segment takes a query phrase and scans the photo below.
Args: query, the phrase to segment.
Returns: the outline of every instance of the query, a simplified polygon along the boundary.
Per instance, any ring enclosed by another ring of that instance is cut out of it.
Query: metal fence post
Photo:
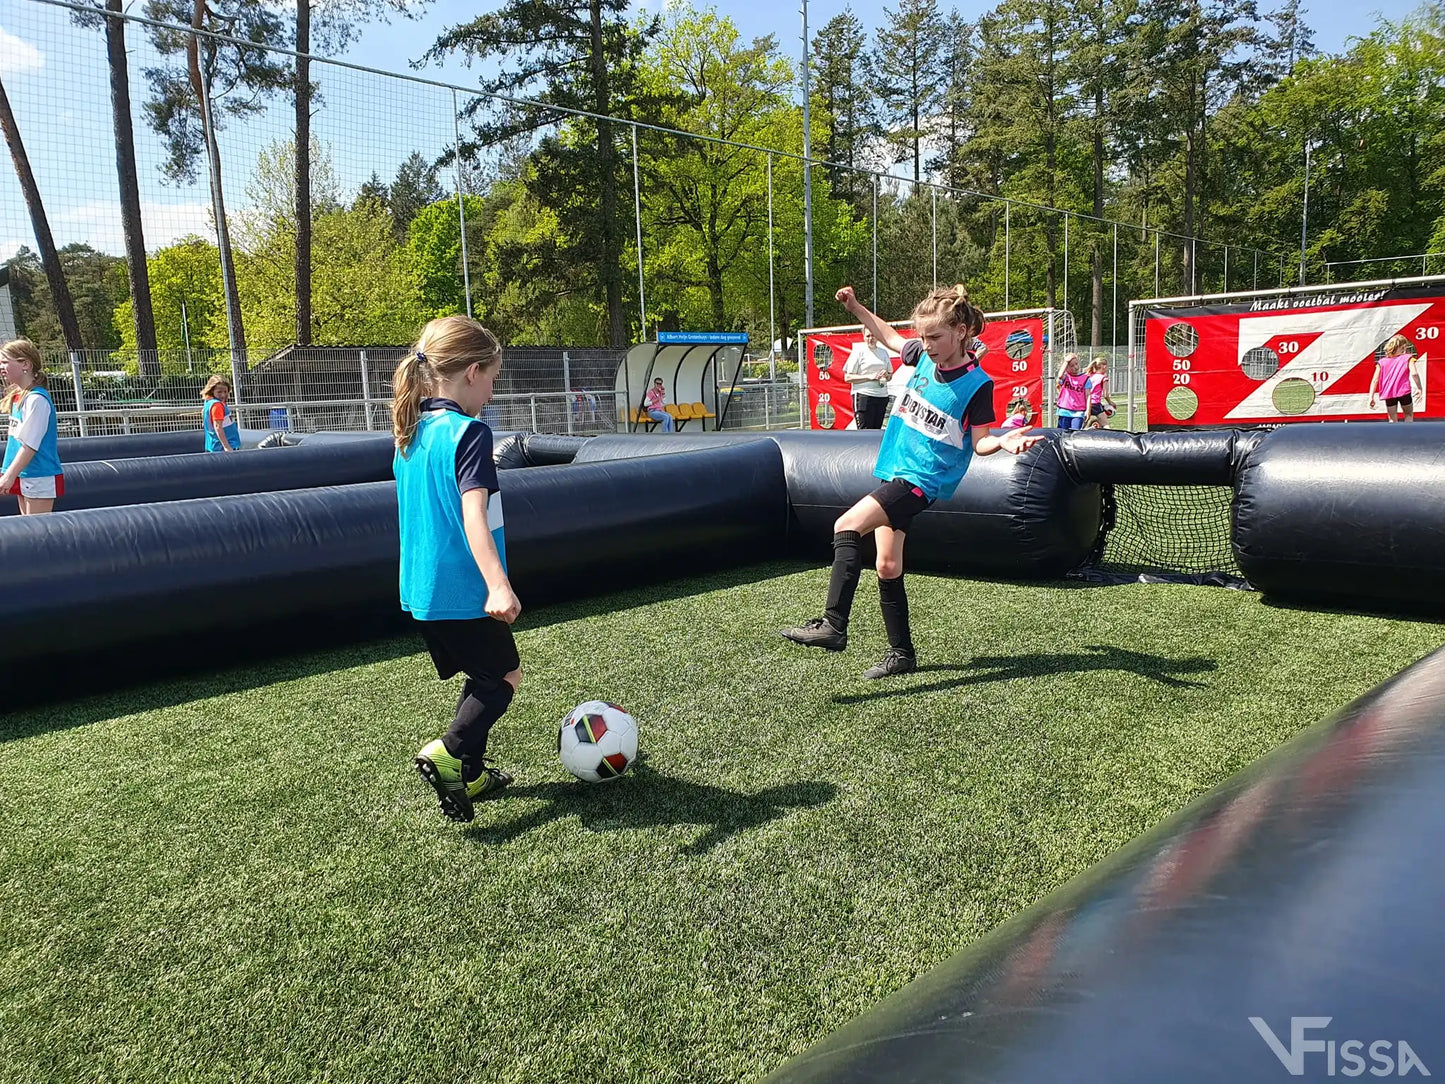
[[[375,427],[373,416],[373,408],[369,374],[369,365],[366,351],[362,349],[360,353],[361,374],[363,397],[365,405],[364,410],[366,429],[371,432]]]
[[[230,351],[230,362],[232,378],[232,401],[235,406],[239,421],[239,415],[242,397],[241,374],[242,359],[238,359],[236,351]]]
[[[455,149],[454,158],[457,196],[459,216],[459,230],[462,270],[466,315],[472,317],[472,302],[470,294],[469,267],[467,247],[460,137],[458,103],[456,92],[453,88],[451,92],[454,127]]]
[[[568,351],[562,350],[563,380],[565,394],[564,407],[566,418],[566,431],[569,436],[573,434],[574,395],[570,375],[570,360]]]
[[[800,419],[798,428],[806,430],[810,428],[807,410],[806,366],[804,360],[806,349],[806,336],[799,334],[798,339],[798,359],[799,363],[798,374]]]
[[[938,287],[938,259],[937,236],[937,188],[930,185],[931,201],[931,234],[932,256],[932,279],[934,288]]]
[[[878,212],[879,178],[875,173],[873,182],[872,261],[872,302],[874,311],[881,311],[878,296]]]
[[[532,432],[538,432],[538,427],[537,401],[535,394],[529,396]]]
[[[1070,215],[1065,212],[1064,219],[1064,249],[1063,272],[1063,309],[1067,312],[1069,308],[1068,297],[1069,255],[1070,237],[1069,239]]]
[[[69,358],[71,367],[74,391],[80,431],[81,436],[88,435],[87,419],[85,409],[80,360],[80,355],[78,351],[69,351]]]
[[[1129,407],[1124,414],[1124,427],[1134,432],[1134,304],[1130,301],[1129,310]]]
[[[1004,290],[1005,294],[1004,303],[1005,310],[1010,309],[1010,282],[1011,260],[1011,227],[1010,216],[1011,204],[1005,200],[1005,277]]]
[[[639,284],[640,342],[646,342],[645,276],[644,272],[643,235],[640,205],[640,176],[637,125],[633,124],[631,128],[632,149],[633,149],[632,161],[634,185],[634,203]]]

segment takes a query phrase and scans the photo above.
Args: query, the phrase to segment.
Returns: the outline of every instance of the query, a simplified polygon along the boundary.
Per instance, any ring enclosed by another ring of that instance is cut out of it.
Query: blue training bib
[[[963,419],[975,394],[992,379],[977,363],[964,375],[952,381],[942,380],[932,358],[924,352],[903,394],[897,400],[887,426],[873,474],[881,480],[903,479],[920,488],[930,501],[951,498],[967,470],[973,454],[972,438]]]

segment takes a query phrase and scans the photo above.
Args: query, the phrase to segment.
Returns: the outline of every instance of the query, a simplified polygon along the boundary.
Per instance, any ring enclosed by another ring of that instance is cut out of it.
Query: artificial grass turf
[[[408,760],[450,715],[456,683],[437,683],[417,640],[404,639],[12,714],[0,724],[0,1080],[121,1080],[578,1080],[727,1081],[758,1077],[1303,728],[1435,647],[1439,625],[1271,608],[1254,595],[1208,588],[1024,586],[909,575],[922,671],[884,684],[859,677],[885,647],[870,576],[861,587],[849,652],[833,655],[783,642],[775,630],[817,612],[827,571],[770,566],[694,582],[662,597],[633,593],[525,614],[518,635],[527,676],[491,750],[519,781],[466,828],[445,823]],[[637,775],[596,787],[569,781],[555,759],[555,723],[577,701],[614,698],[639,717],[647,760]]]

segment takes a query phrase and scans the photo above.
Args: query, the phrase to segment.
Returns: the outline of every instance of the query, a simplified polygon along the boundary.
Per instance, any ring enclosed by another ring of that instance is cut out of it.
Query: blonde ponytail
[[[394,396],[392,409],[394,438],[397,449],[406,454],[414,437],[420,417],[420,404],[429,391],[428,382],[422,372],[418,354],[414,351],[407,354],[398,364],[393,375]]]

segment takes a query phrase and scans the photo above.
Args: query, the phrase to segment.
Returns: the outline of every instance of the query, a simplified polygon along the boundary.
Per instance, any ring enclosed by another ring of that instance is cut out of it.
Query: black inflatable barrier
[[[584,436],[546,434],[542,433],[529,433],[522,436],[526,460],[530,466],[562,465],[573,462],[580,449],[593,438]]]
[[[171,432],[126,434],[58,438],[57,449],[63,465],[80,462],[194,454],[204,452],[204,433],[198,428]],[[242,448],[256,447],[270,435],[272,431],[242,428],[240,432]]]
[[[1269,1082],[1426,1074],[1403,1068],[1413,1060],[1437,1077],[1445,1064],[1445,1002],[1439,995],[1445,961],[1438,911],[1445,894],[1445,865],[1437,860],[1445,817],[1445,654],[1439,651],[1283,746],[789,1062],[767,1079],[777,1084],[987,1082],[1113,1084],[1124,1081]],[[1292,1020],[1307,1017],[1306,1027],[1296,1044]],[[1262,1026],[1282,1049],[1277,1056]]]
[[[147,644],[187,641],[216,664],[256,629],[290,621],[300,629],[342,626],[356,617],[388,619],[397,615],[397,514],[394,482],[376,483],[86,510],[64,515],[17,517],[0,528],[0,563],[7,585],[0,597],[0,665],[83,657],[87,674],[135,681],[146,674]],[[510,570],[525,605],[610,591],[667,578],[684,577],[769,557],[783,549],[786,529],[786,491],[778,449],[767,442],[748,448],[719,448],[659,464],[626,462],[513,471],[504,488]],[[302,449],[256,453],[278,461]]]
[[[148,458],[73,463],[65,467],[66,493],[55,506],[61,512],[131,504],[151,503],[383,481],[392,478],[390,438],[378,438],[369,442],[248,450],[227,454],[202,453]],[[18,502],[0,499],[0,517],[18,514]]]
[[[1132,433],[1109,431],[1059,431],[1058,448],[1063,461],[1070,474],[1079,481],[1106,484],[1197,485],[1233,485],[1239,465],[1264,434],[1259,431],[1222,429],[1189,431]]]
[[[57,450],[63,465],[79,462],[199,453],[204,451],[204,435],[199,428],[185,431],[106,436],[60,437],[57,441]]]
[[[527,459],[523,443],[523,434],[510,434],[503,437],[494,438],[493,459],[498,470],[512,470],[525,468],[532,465]]]
[[[1244,463],[1238,478],[1233,515],[1234,552],[1241,570],[1257,589],[1280,600],[1392,611],[1445,613],[1445,450],[1425,432],[1405,424],[1363,423],[1346,425],[1285,427],[1267,434]]]
[[[916,520],[907,540],[907,567],[925,571],[1021,578],[1059,578],[1088,558],[1102,526],[1102,498],[1098,485],[1077,482],[1069,476],[1051,438],[1018,457],[1002,452],[975,459],[955,495]],[[882,436],[874,432],[772,431],[767,433],[598,436],[578,451],[575,463],[673,454],[679,450],[729,444],[776,443],[783,455],[790,505],[797,527],[792,540],[792,553],[812,559],[828,557],[835,519],[880,483],[871,474]]]

